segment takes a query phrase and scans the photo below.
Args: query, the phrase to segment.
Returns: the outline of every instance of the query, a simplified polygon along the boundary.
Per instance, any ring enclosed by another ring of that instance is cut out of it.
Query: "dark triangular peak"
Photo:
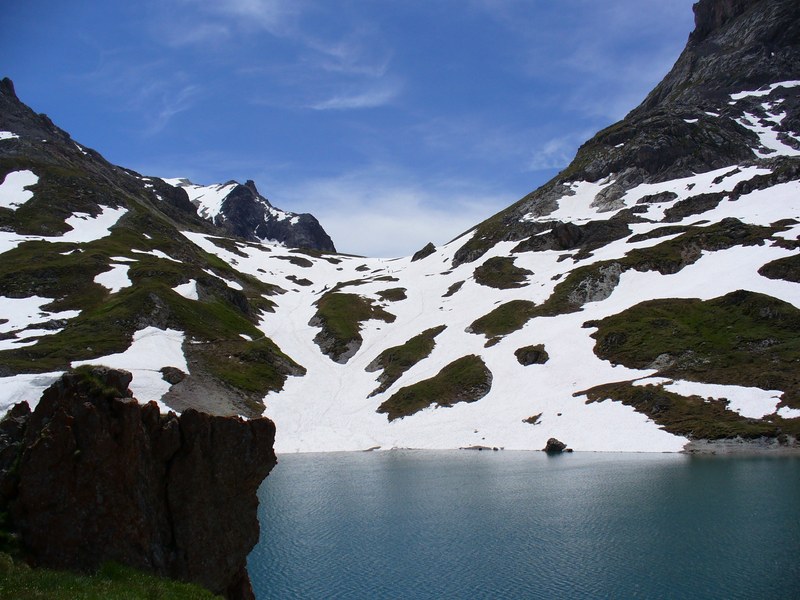
[[[214,222],[231,234],[245,239],[277,242],[293,248],[303,248],[328,252],[335,252],[335,246],[316,218],[309,214],[298,214],[284,211],[273,206],[268,199],[260,194],[252,180],[247,180],[245,184],[236,184],[223,201],[219,214],[215,217]]]

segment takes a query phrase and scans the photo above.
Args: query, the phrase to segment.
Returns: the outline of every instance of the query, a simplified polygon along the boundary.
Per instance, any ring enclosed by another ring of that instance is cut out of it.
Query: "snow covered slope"
[[[293,220],[265,203],[252,185],[197,186],[185,181],[138,178],[148,192],[111,206],[69,204],[60,220],[25,221],[54,177],[39,160],[9,160],[4,171],[11,174],[0,215],[9,225],[0,235],[0,301],[8,313],[0,323],[0,407],[35,395],[62,370],[91,362],[129,368],[138,394],[177,411],[190,407],[218,413],[265,414],[277,422],[277,451],[324,451],[403,447],[540,449],[554,436],[576,450],[629,451],[679,451],[691,440],[741,438],[793,445],[800,434],[800,52],[800,6],[792,0],[703,0],[695,7],[697,26],[674,69],[637,109],[584,144],[572,164],[552,181],[450,243],[404,258],[363,258],[288,248],[269,235],[228,236],[192,215],[186,204],[217,224],[241,194],[244,213],[258,204],[253,223]],[[0,120],[0,152],[34,143],[26,132]],[[100,160],[77,152],[71,160]]]

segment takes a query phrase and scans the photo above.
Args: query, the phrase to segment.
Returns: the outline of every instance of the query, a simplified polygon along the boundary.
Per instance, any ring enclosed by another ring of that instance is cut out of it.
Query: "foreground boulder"
[[[257,489],[276,462],[273,448],[275,425],[265,418],[246,421],[236,417],[216,417],[190,410],[180,414],[161,415],[155,403],[140,405],[129,393],[130,374],[100,367],[67,374],[46,390],[32,414],[24,403],[12,409],[0,428],[0,510],[7,511],[30,562],[37,566],[93,572],[104,562],[113,561],[164,576],[199,584],[230,599],[253,598],[246,566],[246,556],[258,540]]]

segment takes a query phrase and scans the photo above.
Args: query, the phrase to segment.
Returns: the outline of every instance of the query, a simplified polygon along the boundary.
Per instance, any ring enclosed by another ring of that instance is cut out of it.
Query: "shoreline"
[[[800,455],[800,442],[792,436],[787,436],[786,443],[781,443],[775,438],[758,438],[754,439],[730,438],[715,440],[702,439],[688,441],[681,453],[691,455],[733,455],[737,456],[758,455],[787,455]]]
[[[789,436],[785,444],[774,438],[758,438],[754,439],[730,438],[715,440],[701,439],[688,441],[681,450],[673,451],[624,450],[618,451],[588,450],[574,450],[574,454],[668,454],[692,456],[800,456],[800,439]],[[503,447],[471,446],[452,448],[425,448],[401,447],[383,448],[378,445],[369,448],[344,450],[276,452],[277,456],[286,455],[354,453],[383,453],[400,451],[427,452],[486,451],[490,453],[503,452],[527,452],[537,454],[546,453],[541,449],[507,449]],[[564,451],[564,455],[573,453]]]

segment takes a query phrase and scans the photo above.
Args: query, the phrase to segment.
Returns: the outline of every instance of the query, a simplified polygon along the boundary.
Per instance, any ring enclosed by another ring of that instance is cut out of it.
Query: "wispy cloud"
[[[264,88],[270,90],[268,99],[258,98],[255,103],[278,104],[288,108],[304,108],[316,110],[353,110],[381,106],[396,98],[401,88],[398,77],[390,73],[393,52],[377,25],[368,21],[355,8],[309,0],[221,0],[211,3],[200,0],[167,0],[161,6],[161,15],[154,25],[164,43],[174,47],[194,47],[202,54],[210,47],[217,51],[212,60],[220,61],[225,53],[224,44],[236,43],[238,51],[231,53],[231,72],[253,80],[264,79]],[[264,46],[273,53],[266,62],[261,58]],[[272,40],[271,44],[264,44],[264,36]],[[350,11],[346,18],[340,13]]]
[[[217,44],[228,41],[232,34],[230,27],[224,24],[218,23],[185,21],[179,24],[174,23],[166,24],[161,29],[159,36],[167,45],[174,47],[190,46],[200,44]]]
[[[203,90],[202,86],[193,83],[188,75],[180,71],[174,72],[163,59],[140,62],[119,52],[102,54],[100,64],[93,70],[75,77],[95,93],[113,99],[115,105],[121,110],[136,115],[139,134],[145,137],[151,137],[163,131],[175,116],[191,108]]]
[[[307,8],[308,3],[303,0],[217,0],[210,2],[203,0],[178,0],[183,4],[193,5],[195,10],[218,17],[233,19],[243,28],[263,30],[275,35],[291,34],[297,17]]]
[[[158,91],[157,97],[150,99],[147,103],[152,111],[144,116],[148,124],[142,132],[147,137],[155,135],[165,129],[174,116],[191,108],[195,97],[200,93],[200,87],[195,85],[188,85],[176,90]]]
[[[541,171],[557,169],[563,169],[572,161],[580,145],[590,138],[594,132],[590,130],[581,130],[577,131],[569,131],[555,137],[545,139],[542,143],[534,145],[532,149],[532,154],[527,167],[529,171]]]
[[[397,84],[383,84],[372,89],[362,90],[346,91],[325,99],[308,105],[308,107],[317,110],[341,110],[375,108],[388,104],[398,96],[400,91],[400,86]]]
[[[619,119],[636,106],[672,66],[685,42],[685,36],[691,28],[692,0],[606,0],[599,2],[592,0],[563,0],[549,7],[520,0],[470,0],[469,6],[490,18],[512,36],[518,39],[521,51],[515,58],[515,64],[509,66],[521,76],[537,82],[547,81],[552,86],[554,99],[567,109],[591,118],[599,118],[607,122]],[[666,36],[665,27],[676,28]]]

